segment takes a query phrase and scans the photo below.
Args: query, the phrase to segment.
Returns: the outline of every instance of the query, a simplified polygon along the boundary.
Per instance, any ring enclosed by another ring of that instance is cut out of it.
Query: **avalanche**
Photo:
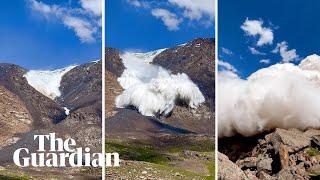
[[[124,108],[129,106],[133,106],[138,109],[141,114],[148,116],[164,116],[171,112],[177,100],[182,101],[192,108],[196,108],[205,101],[204,97],[199,89],[185,73],[172,74],[167,70],[159,66],[150,64],[155,56],[166,49],[160,49],[160,50],[144,53],[133,53],[127,52],[121,55],[125,68],[126,68],[123,73],[118,79],[119,84],[125,89],[116,99],[116,106],[119,108]]]
[[[44,95],[52,99],[56,99],[55,98],[60,96],[61,94],[59,89],[61,80],[63,76],[65,74],[76,66],[69,66],[64,68],[51,71],[47,70],[31,70],[27,72],[24,76],[27,80],[29,84],[30,85],[38,91],[42,93]]]
[[[320,56],[312,55],[306,58],[297,66],[289,63],[281,64],[276,64],[258,71],[252,74],[246,79],[241,79],[236,76],[227,75],[223,73],[219,76],[218,87],[218,125],[219,137],[228,137],[236,134],[240,134],[244,136],[252,136],[259,133],[276,128],[282,128],[286,129],[293,128],[304,130],[308,128],[320,128],[320,113],[319,109],[320,105]]]

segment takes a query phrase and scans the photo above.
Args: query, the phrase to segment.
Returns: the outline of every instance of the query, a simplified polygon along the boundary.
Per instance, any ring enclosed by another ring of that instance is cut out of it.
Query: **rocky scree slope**
[[[237,176],[241,179],[318,179],[320,176],[320,130],[310,129],[306,131],[302,131],[295,129],[283,130],[285,129],[277,129],[273,132],[257,137],[245,138],[241,140],[247,140],[251,146],[241,141],[233,141],[229,139],[222,140],[222,143],[219,143],[219,157],[218,167],[219,179],[232,179]]]

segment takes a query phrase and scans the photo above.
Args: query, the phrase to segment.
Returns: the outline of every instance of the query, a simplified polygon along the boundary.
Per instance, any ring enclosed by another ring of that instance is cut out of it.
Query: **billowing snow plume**
[[[121,55],[121,57],[126,68],[123,73],[118,79],[119,84],[125,89],[116,99],[116,106],[119,108],[124,108],[129,106],[133,106],[138,109],[141,114],[148,116],[166,115],[171,112],[177,100],[184,102],[191,108],[195,108],[205,101],[204,97],[199,89],[186,74],[182,73],[176,74],[172,74],[162,67],[150,64],[155,56],[163,51],[164,49],[147,53],[131,53],[127,52]]]
[[[61,80],[64,74],[65,74],[76,66],[70,66],[68,67],[51,71],[45,70],[31,70],[27,72],[24,76],[27,80],[29,84],[30,85],[38,91],[44,95],[52,99],[56,99],[55,98],[60,96],[61,94],[59,89]]]
[[[219,137],[225,137],[232,136],[236,134],[240,134],[246,136],[251,136],[269,130],[276,128],[297,128],[303,130],[311,127],[316,128],[320,128],[320,56],[313,55],[307,57],[297,66],[293,64],[278,64],[259,70],[251,75],[245,80],[239,78],[235,76],[220,76],[218,84],[218,112],[219,124],[218,122]]]

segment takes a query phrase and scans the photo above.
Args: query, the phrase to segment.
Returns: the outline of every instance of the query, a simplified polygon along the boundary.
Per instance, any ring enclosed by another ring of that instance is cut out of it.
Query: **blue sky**
[[[214,0],[201,0],[197,1],[181,0],[164,0],[160,1],[154,0],[106,0],[106,47],[113,47],[121,50],[142,51],[148,51],[166,47],[170,47],[184,43],[199,37],[214,37]]]
[[[278,63],[288,62],[297,64],[305,57],[312,54],[319,54],[320,30],[320,24],[317,22],[320,17],[319,11],[320,7],[320,1],[312,0],[307,1],[289,0],[267,0],[263,1],[251,0],[242,1],[234,0],[219,0],[218,21],[219,35],[219,59],[226,68],[237,73],[240,77],[245,78],[252,73],[259,69]]]
[[[91,1],[83,0],[79,1],[75,0],[58,0],[54,1],[46,0],[20,0],[16,1],[1,1],[0,10],[0,62],[13,63],[29,69],[53,69],[63,67],[70,64],[79,64],[101,58],[101,28],[99,24],[101,17],[101,4],[98,8],[98,0]]]

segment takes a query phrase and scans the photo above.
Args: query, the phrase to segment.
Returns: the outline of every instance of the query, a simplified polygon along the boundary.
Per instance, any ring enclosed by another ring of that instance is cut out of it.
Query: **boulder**
[[[247,180],[249,179],[245,173],[235,164],[231,161],[229,159],[226,155],[223,154],[218,152],[218,179],[223,180],[239,179],[240,180]]]

